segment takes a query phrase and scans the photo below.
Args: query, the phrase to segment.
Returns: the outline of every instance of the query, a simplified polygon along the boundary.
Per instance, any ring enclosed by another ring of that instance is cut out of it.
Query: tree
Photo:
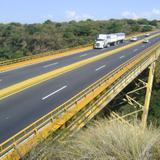
[[[75,21],[65,22],[59,23],[61,22],[52,22],[50,19],[41,24],[25,24],[23,25],[19,23],[0,24],[0,59],[8,59],[30,55],[52,50],[56,50],[76,46],[93,42],[97,35],[101,33],[106,33],[125,32],[127,35],[133,32],[148,31],[152,30],[152,26],[160,27],[160,22],[155,20],[149,21],[145,19],[133,20],[129,19],[125,19],[119,20],[113,19],[101,21],[96,21],[89,19],[77,22]]]
[[[152,30],[152,26],[146,25],[147,26],[143,26],[142,31],[143,32],[147,32]]]
[[[148,23],[153,26],[157,26],[158,25],[158,21],[157,20],[153,20]]]

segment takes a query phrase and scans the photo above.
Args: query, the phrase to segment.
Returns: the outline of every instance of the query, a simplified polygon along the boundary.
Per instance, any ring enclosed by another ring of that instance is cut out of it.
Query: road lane
[[[3,80],[0,85],[0,89],[7,87],[14,84],[25,80],[48,72],[73,63],[76,62],[101,54],[107,51],[120,47],[132,42],[126,41],[125,43],[121,44],[118,46],[111,46],[111,47],[100,50],[98,49],[93,49],[83,52],[65,57],[60,58],[36,64],[13,70],[11,71],[0,73],[0,79],[4,79]],[[139,40],[144,38],[144,36],[139,36]],[[52,64],[54,65],[51,65]],[[45,66],[47,67],[44,67]]]
[[[46,114],[72,97],[79,92],[84,89],[91,84],[99,79],[103,76],[111,71],[124,62],[136,55],[141,51],[145,49],[153,44],[157,41],[160,41],[160,37],[156,38],[152,38],[151,43],[144,44],[142,43],[137,46],[130,48],[100,60],[79,68],[52,79],[28,89],[11,96],[1,101],[0,102],[0,132],[1,134],[0,139],[0,143],[7,139],[22,129],[42,116]],[[59,92],[56,92],[53,97],[48,98],[43,101],[42,102],[42,98],[49,94],[62,88],[63,86],[67,86]],[[100,67],[106,64],[105,68],[101,69],[97,72],[95,72],[95,69]],[[124,54],[126,56],[120,59]],[[135,49],[139,49],[136,51],[135,53]],[[141,47],[145,45],[145,47]]]

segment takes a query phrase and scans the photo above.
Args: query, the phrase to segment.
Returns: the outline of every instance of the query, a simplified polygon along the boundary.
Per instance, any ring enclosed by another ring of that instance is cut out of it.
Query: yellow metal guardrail
[[[155,45],[144,51],[140,54],[134,57],[117,68],[113,71],[102,78],[69,100],[54,110],[47,114],[18,133],[0,145],[0,153],[1,155],[7,153],[7,155],[11,154],[16,156],[17,158],[15,159],[19,159],[21,155],[23,155],[30,150],[32,145],[37,143],[40,140],[47,137],[49,135],[50,131],[55,131],[67,121],[76,113],[80,110],[87,104],[96,96],[104,90],[104,87],[110,86],[113,82],[124,74],[130,69],[141,61],[148,56],[152,55],[154,50],[155,50],[160,47],[159,43]],[[19,150],[17,154],[18,146],[20,146],[20,152]],[[24,141],[24,146],[20,144]],[[27,141],[25,140],[28,139]]]
[[[136,77],[145,69],[154,61],[158,58],[156,57],[149,57],[151,58],[146,57],[145,58],[142,63],[138,63],[138,65],[136,65],[129,71],[124,75],[113,83],[110,87],[106,88],[101,94],[96,97],[98,98],[93,99],[89,105],[87,105],[71,119],[65,129],[58,133],[58,135],[56,135],[55,140],[58,139],[63,139],[68,136],[71,136],[81,128],[86,125],[89,120],[91,119],[100,111],[105,107],[106,107],[108,103],[130,83]],[[108,110],[111,114],[111,116],[114,116],[114,120],[119,120],[126,124],[130,126],[133,126],[127,122],[129,121],[126,121],[122,118],[125,118],[129,116],[134,115],[138,113],[143,111],[143,107],[140,109],[131,113],[127,114],[124,116],[120,116],[114,112],[111,113],[111,110],[107,107]]]
[[[99,55],[83,60],[72,64],[55,70],[41,75],[24,81],[8,87],[1,90],[0,95],[0,100],[5,98],[11,95],[21,91],[25,89],[33,86],[50,79],[58,76],[67,72],[75,69],[93,62],[104,58],[112,54],[114,54],[125,49],[130,48],[134,46],[143,42],[143,40],[139,40],[139,41],[121,47],[110,51],[108,51]],[[147,39],[151,39],[152,38],[160,35],[160,33],[153,35],[147,38]]]
[[[44,57],[48,56],[55,55],[69,51],[73,51],[77,49],[80,49],[86,47],[90,47],[92,46],[91,42],[90,44],[83,45],[75,47],[63,49],[54,51],[49,51],[42,53],[34,55],[22,57],[20,58],[8,60],[0,61],[0,66],[3,66],[12,64],[25,61],[31,60]],[[126,38],[126,40],[130,38],[130,37],[135,35],[138,36],[145,34],[146,32],[142,33],[138,33],[130,35]],[[150,33],[154,33],[152,30]]]
[[[27,56],[15,59],[8,60],[2,61],[0,61],[0,66],[8,65],[11,64],[19,62],[26,61],[34,59],[43,57],[53,55],[59,54],[67,51],[70,51],[86,47],[91,46],[91,44],[85,44],[87,45],[83,45],[75,47],[63,49],[60,50],[50,51],[38,54],[30,56]]]

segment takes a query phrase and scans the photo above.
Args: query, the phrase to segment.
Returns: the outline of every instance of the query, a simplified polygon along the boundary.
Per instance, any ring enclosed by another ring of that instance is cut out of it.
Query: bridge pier
[[[137,110],[132,112],[121,116],[121,118],[125,118],[129,116],[131,116],[135,114],[139,114],[139,112],[142,112],[141,117],[141,125],[143,129],[145,129],[147,125],[147,121],[149,109],[151,97],[153,84],[155,70],[156,64],[155,60],[154,62],[151,63],[148,68],[149,68],[149,71],[148,78],[147,82],[142,81],[144,80],[139,79],[135,86],[138,86],[135,89],[130,91],[125,94],[125,98],[123,100],[125,101],[134,108]],[[145,89],[146,91],[145,90],[144,104],[141,104],[139,101],[138,103],[137,97],[140,93],[138,92]]]
[[[148,83],[146,85],[146,92],[145,101],[143,109],[142,120],[142,125],[143,129],[145,129],[147,124],[148,111],[149,111],[150,102],[152,90],[153,82],[155,70],[155,66],[156,66],[155,62],[154,62],[150,65],[149,70]]]

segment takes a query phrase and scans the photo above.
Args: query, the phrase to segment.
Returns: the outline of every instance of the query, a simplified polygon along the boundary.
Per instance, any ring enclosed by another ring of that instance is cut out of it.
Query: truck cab
[[[101,49],[105,47],[105,40],[103,39],[96,39],[95,44],[94,42],[94,46],[95,50],[96,48]]]
[[[107,43],[107,35],[105,34],[100,34],[96,37],[98,38],[96,39],[93,47],[96,49],[96,48],[101,49],[106,47]]]

